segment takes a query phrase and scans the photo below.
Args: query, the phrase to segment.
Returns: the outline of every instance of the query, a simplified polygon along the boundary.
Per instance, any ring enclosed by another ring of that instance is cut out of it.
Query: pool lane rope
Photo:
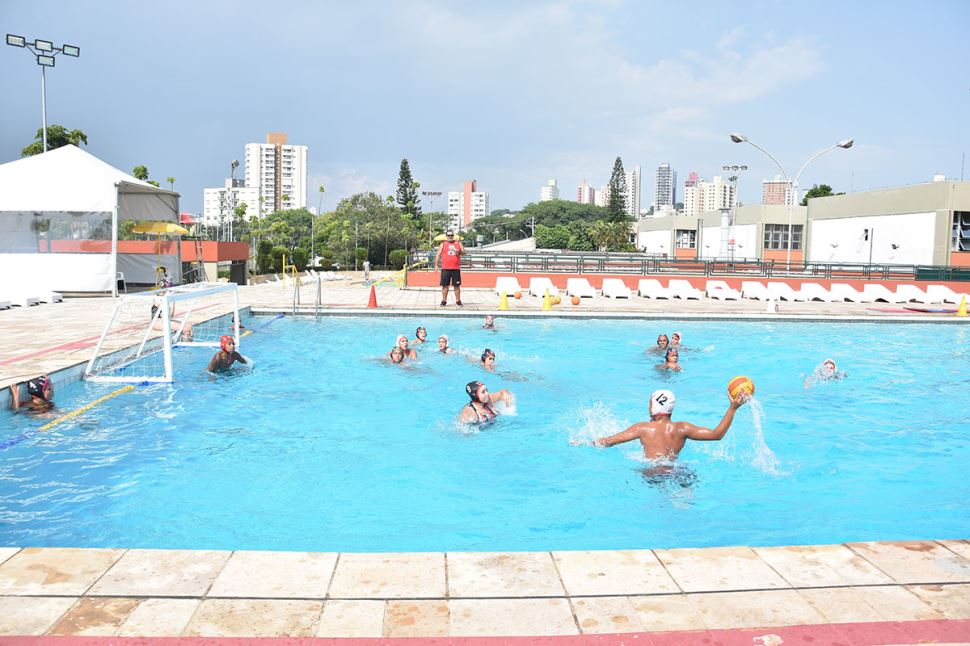
[[[44,432],[63,422],[76,417],[96,406],[106,401],[124,393],[134,390],[135,386],[131,385],[127,385],[97,399],[64,415],[57,418],[33,431],[28,431],[1,444],[0,445],[0,450],[4,450],[21,442],[37,432]]]

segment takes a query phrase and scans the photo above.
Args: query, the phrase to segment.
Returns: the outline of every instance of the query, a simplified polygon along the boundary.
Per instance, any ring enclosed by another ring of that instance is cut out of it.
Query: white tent
[[[117,292],[116,276],[118,271],[144,264],[154,270],[155,256],[146,259],[132,254],[130,258],[118,258],[118,222],[126,220],[146,220],[179,221],[179,194],[158,188],[123,172],[71,144],[45,153],[0,165],[0,281],[15,280],[17,276],[27,276],[53,290],[73,292]],[[169,260],[170,274],[180,277],[180,263]]]

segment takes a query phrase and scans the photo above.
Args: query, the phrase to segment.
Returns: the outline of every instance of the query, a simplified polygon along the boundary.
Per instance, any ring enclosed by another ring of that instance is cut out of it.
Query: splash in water
[[[770,475],[783,475],[780,469],[780,462],[775,453],[765,444],[762,421],[765,416],[764,409],[759,400],[753,396],[748,403],[752,413],[755,432],[752,444],[753,454],[752,465],[759,470]]]
[[[577,413],[576,427],[569,428],[569,444],[591,444],[597,439],[615,434],[625,429],[629,425],[616,418],[610,407],[602,402],[596,402],[591,405],[581,407]]]
[[[698,443],[698,449],[721,461],[746,463],[757,470],[772,476],[787,475],[781,468],[781,462],[765,442],[763,428],[763,420],[767,417],[763,407],[757,397],[752,397],[745,407],[751,410],[753,422],[750,426],[736,419],[724,439],[718,442],[706,443]],[[753,435],[748,433],[748,428],[753,429]]]

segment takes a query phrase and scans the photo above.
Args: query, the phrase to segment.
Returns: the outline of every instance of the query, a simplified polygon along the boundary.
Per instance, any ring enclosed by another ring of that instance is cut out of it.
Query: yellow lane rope
[[[107,400],[119,395],[130,391],[136,388],[132,385],[128,385],[97,399],[71,412],[66,414],[39,428],[38,431],[46,431],[62,422],[78,416],[97,405]]]

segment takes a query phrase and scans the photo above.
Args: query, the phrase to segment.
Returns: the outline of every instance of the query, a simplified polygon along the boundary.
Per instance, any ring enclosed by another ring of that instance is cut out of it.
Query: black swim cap
[[[484,363],[487,357],[492,357],[494,358],[496,356],[494,352],[490,349],[486,348],[483,352],[481,356],[481,360],[483,364]]]
[[[43,376],[37,378],[29,380],[27,383],[27,388],[28,394],[34,397],[38,397],[46,401],[46,397],[44,395],[44,389],[50,385],[49,377]]]
[[[472,401],[480,401],[478,398],[478,391],[483,384],[478,381],[471,381],[466,386],[466,392],[470,397]]]

